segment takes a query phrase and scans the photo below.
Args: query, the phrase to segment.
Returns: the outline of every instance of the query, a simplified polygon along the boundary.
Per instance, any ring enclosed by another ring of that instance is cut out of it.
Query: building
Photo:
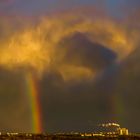
[[[128,129],[124,128],[118,128],[117,130],[119,135],[128,135],[129,134]]]
[[[101,132],[106,135],[128,135],[129,134],[128,129],[124,128],[121,128],[119,124],[113,123],[105,123],[107,124],[102,124],[98,125],[101,127]]]

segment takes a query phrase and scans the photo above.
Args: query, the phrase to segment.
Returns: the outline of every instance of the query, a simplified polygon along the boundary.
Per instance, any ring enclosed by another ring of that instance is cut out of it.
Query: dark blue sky
[[[111,13],[116,14],[119,10],[120,12],[119,8],[124,5],[126,5],[126,6],[130,4],[134,6],[133,4],[137,5],[137,0],[101,0],[0,0],[0,12],[5,13],[12,14],[10,13],[19,14],[32,15],[45,14],[48,12],[53,11],[66,9],[83,6],[93,6],[97,5],[105,8]]]

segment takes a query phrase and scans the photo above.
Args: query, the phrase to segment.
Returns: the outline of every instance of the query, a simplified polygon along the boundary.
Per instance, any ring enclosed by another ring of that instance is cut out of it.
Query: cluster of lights
[[[120,127],[120,125],[116,123],[107,123],[105,124],[101,124],[98,126],[106,127],[115,126],[116,127]]]

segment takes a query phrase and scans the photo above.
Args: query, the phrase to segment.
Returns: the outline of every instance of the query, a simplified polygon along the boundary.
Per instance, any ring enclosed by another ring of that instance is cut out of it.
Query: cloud
[[[24,132],[27,131],[31,131],[30,115],[30,112],[28,104],[29,103],[25,104],[26,101],[27,103],[27,98],[25,94],[24,93],[24,83],[20,82],[23,81],[23,77],[21,73],[14,73],[1,68],[0,71],[0,98],[1,96],[0,103],[0,111],[2,112],[0,118],[0,125],[1,123],[0,131],[5,132],[11,131],[9,132],[18,131]],[[10,118],[9,116],[10,113]]]
[[[84,63],[80,66],[86,68],[86,63],[92,63],[93,66],[92,69],[99,67],[103,68],[112,63],[114,59],[113,53],[117,55],[117,61],[123,59],[133,51],[134,47],[135,41],[130,41],[135,37],[129,38],[126,33],[125,28],[116,26],[116,23],[108,19],[103,21],[100,18],[95,20],[90,17],[82,17],[78,14],[77,16],[73,16],[72,14],[68,14],[68,16],[60,16],[60,19],[56,19],[56,17],[51,17],[45,18],[35,25],[31,24],[27,25],[26,23],[21,26],[21,22],[14,22],[9,25],[8,22],[3,21],[1,24],[1,29],[5,28],[1,34],[1,43],[2,45],[0,53],[0,64],[1,66],[11,70],[17,68],[22,67],[26,69],[32,69],[36,70],[40,74],[52,68],[58,70],[59,68],[67,65],[69,67],[72,65],[71,69],[76,68],[74,64],[69,64],[63,60],[70,58],[68,52],[72,51],[71,58],[72,63]],[[81,33],[81,35],[76,35],[77,32]],[[76,62],[79,58],[81,62]],[[66,58],[63,56],[66,55]],[[104,24],[101,23],[104,22]]]
[[[110,65],[114,63],[115,63],[116,55],[114,52],[108,49],[102,45],[93,42],[89,39],[87,38],[85,34],[79,33],[74,33],[72,36],[64,38],[60,43],[59,45],[58,56],[61,55],[61,52],[65,52],[62,57],[61,56],[57,58],[61,58],[61,59],[56,62],[61,66],[58,69],[64,78],[66,80],[70,79],[69,80],[75,79],[75,81],[78,77],[91,79],[98,73]],[[58,64],[57,67],[59,67]]]
[[[126,119],[132,111],[134,114],[139,113],[136,106],[139,100],[138,97],[135,105],[135,101],[138,96],[139,89],[136,83],[139,75],[138,66],[139,59],[135,59],[139,56],[139,28],[132,22],[114,20],[101,14],[99,17],[95,11],[95,16],[88,15],[88,11],[85,15],[81,15],[79,11],[75,12],[67,12],[64,14],[60,13],[55,15],[49,15],[39,20],[29,19],[25,17],[19,18],[12,18],[4,17],[0,22],[0,68],[0,96],[2,101],[0,110],[3,112],[0,123],[3,128],[9,130],[30,130],[29,109],[27,104],[24,104],[27,100],[24,94],[24,76],[29,72],[33,73],[38,79],[39,84],[43,118],[44,130],[49,132],[68,131],[74,130],[77,131],[89,131],[93,130],[93,124],[97,124],[106,121],[117,121],[131,128],[133,125],[129,125]],[[116,103],[113,99],[117,99],[120,97],[123,101],[124,112],[118,111]],[[128,101],[130,101],[133,93],[133,105],[128,105]],[[139,127],[133,117],[133,121],[135,125],[135,131]],[[10,109],[11,111],[11,118],[7,117]],[[136,91],[134,95],[133,91]]]

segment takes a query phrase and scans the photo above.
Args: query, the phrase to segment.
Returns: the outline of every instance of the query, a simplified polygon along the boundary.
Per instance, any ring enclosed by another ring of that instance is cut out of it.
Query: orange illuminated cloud
[[[126,24],[119,24],[115,21],[108,18],[94,18],[86,16],[81,16],[78,14],[69,13],[62,15],[58,18],[54,16],[44,17],[39,23],[35,25],[31,23],[29,25],[26,21],[21,24],[17,22],[19,26],[15,27],[16,20],[12,25],[12,22],[8,22],[2,21],[0,27],[2,29],[0,42],[1,46],[0,51],[0,64],[1,66],[11,70],[16,69],[20,67],[27,69],[33,69],[40,74],[48,71],[52,69],[59,72],[65,80],[75,79],[85,79],[85,77],[89,78],[93,78],[97,74],[113,63],[119,62],[127,57],[135,48],[138,40],[137,36],[140,35],[138,31],[129,32]],[[84,38],[75,42],[76,36],[73,36],[78,33],[82,34]],[[114,53],[117,57],[114,62]],[[72,38],[68,41],[67,38]],[[82,40],[84,40],[82,44]]]

